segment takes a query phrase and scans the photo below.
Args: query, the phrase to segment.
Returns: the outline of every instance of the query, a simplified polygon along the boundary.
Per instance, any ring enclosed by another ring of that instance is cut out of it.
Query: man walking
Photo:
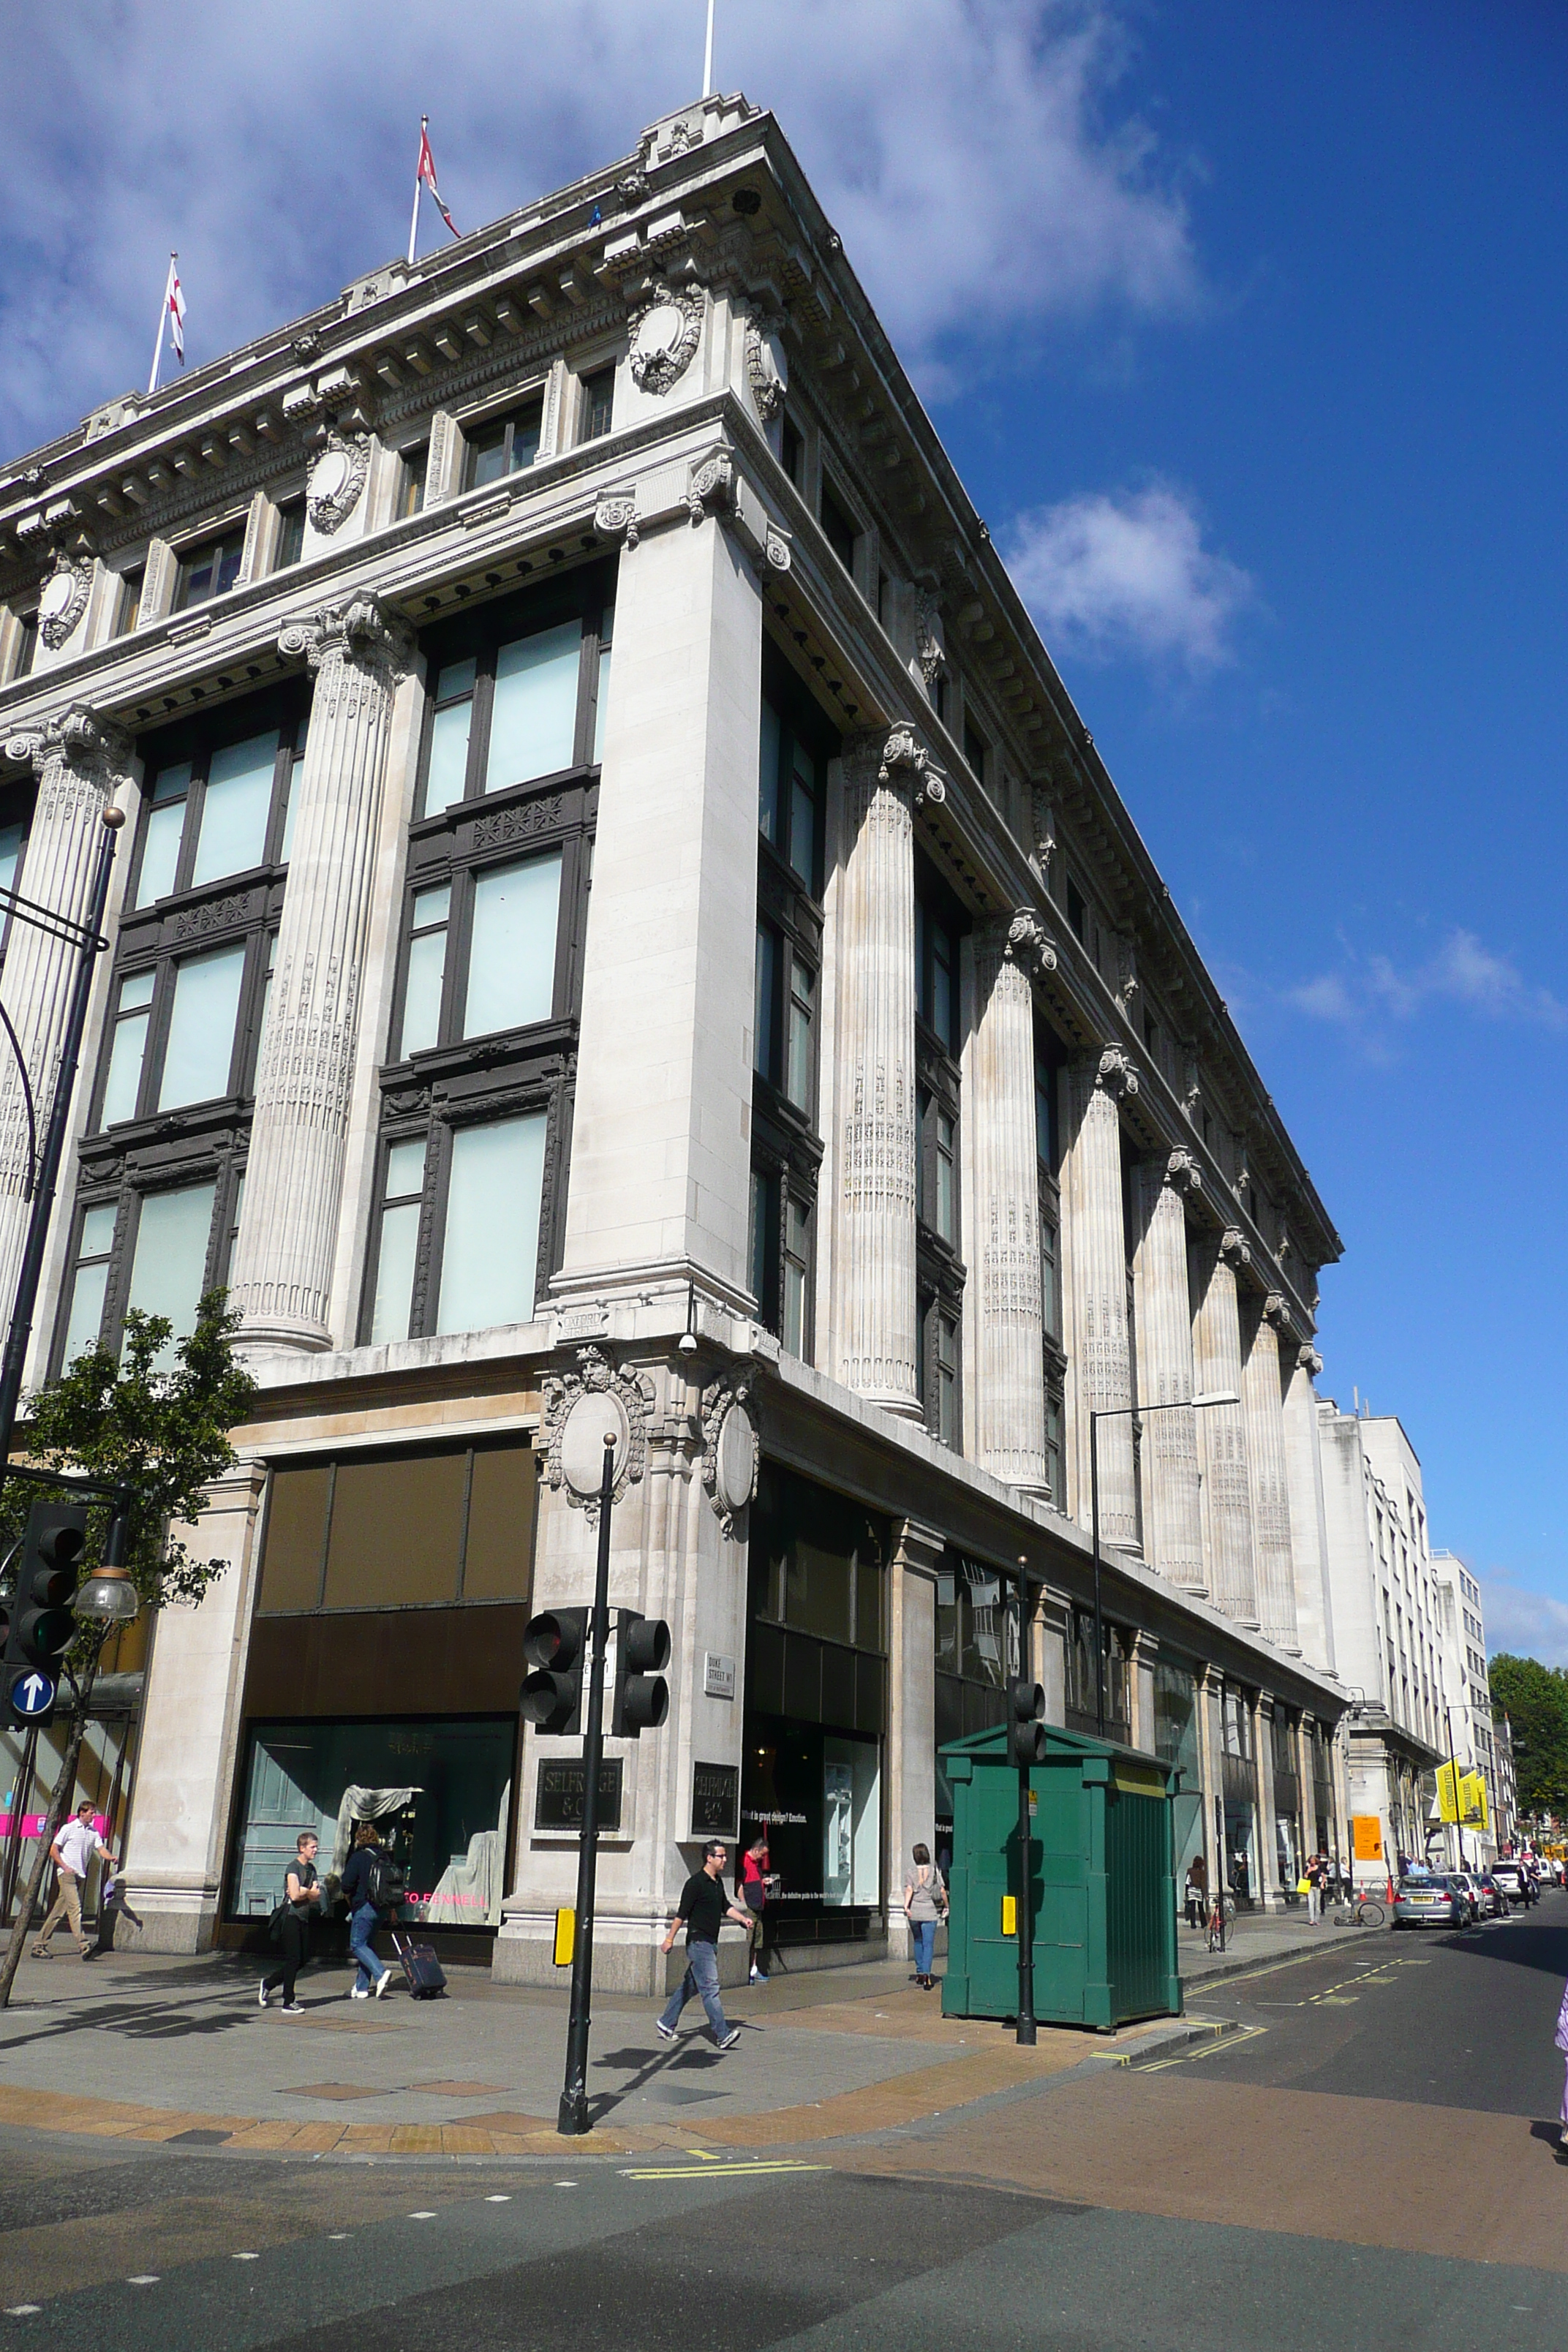
[[[720,1930],[725,1916],[747,1929],[749,1937],[753,1923],[750,1913],[727,1899],[721,1882],[727,1861],[727,1847],[715,1840],[705,1846],[702,1867],[688,1880],[661,1949],[667,1956],[673,1948],[679,1921],[686,1921],[688,1962],[683,1979],[656,2023],[660,2039],[672,2042],[685,2004],[694,1997],[700,1997],[718,2049],[730,2050],[740,2039],[740,2028],[728,2025],[720,1998],[717,1949]]]
[[[258,1990],[258,2006],[268,2009],[271,1992],[280,1985],[284,1994],[282,2013],[292,2017],[306,2013],[296,1999],[296,1978],[308,1959],[310,1921],[319,1912],[322,1892],[314,1863],[320,1843],[314,1832],[301,1832],[297,1838],[297,1854],[285,1874],[283,1903],[279,1906],[278,1936],[282,1954],[280,1966],[262,1979]]]
[[[58,1891],[31,1951],[34,1958],[53,1957],[48,1948],[52,1936],[62,1920],[68,1920],[82,1958],[89,1958],[90,1948],[83,1932],[80,1895],[94,1856],[101,1854],[111,1871],[119,1865],[92,1824],[93,1801],[84,1799],[78,1806],[75,1818],[58,1832],[49,1853],[58,1873]]]

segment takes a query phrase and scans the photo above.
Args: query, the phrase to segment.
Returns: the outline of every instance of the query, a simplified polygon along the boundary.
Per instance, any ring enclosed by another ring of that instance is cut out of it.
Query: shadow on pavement
[[[1487,1961],[1501,1961],[1568,1979],[1568,1916],[1553,1924],[1518,1921],[1500,1933],[1504,1922],[1492,1931],[1446,1935],[1435,1939],[1446,1949]]]

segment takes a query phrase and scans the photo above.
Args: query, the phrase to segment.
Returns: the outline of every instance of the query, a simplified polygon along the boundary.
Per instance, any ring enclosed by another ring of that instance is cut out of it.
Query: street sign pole
[[[603,1751],[604,1688],[608,1643],[608,1583],[616,1438],[606,1433],[599,1498],[598,1549],[588,1672],[588,1704],[584,1745],[584,1793],[576,1900],[576,1929],[572,1966],[571,2000],[564,2083],[558,2111],[558,2135],[582,2137],[591,2130],[585,2079],[589,2045],[599,1782]]]

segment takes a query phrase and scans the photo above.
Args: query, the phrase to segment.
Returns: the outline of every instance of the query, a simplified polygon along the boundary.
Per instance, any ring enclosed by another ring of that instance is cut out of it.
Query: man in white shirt
[[[111,1871],[119,1864],[92,1824],[93,1805],[91,1800],[82,1800],[73,1820],[59,1829],[49,1853],[58,1873],[58,1892],[31,1952],[34,1958],[53,1957],[47,1946],[60,1921],[68,1920],[82,1958],[88,1958],[89,1948],[82,1929],[80,1892],[95,1855],[102,1855]]]

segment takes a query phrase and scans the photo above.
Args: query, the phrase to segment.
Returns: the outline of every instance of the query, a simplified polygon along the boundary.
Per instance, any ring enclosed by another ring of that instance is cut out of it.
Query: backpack
[[[406,1893],[406,1876],[401,1865],[390,1853],[376,1848],[371,1853],[367,1874],[367,1893],[369,1900],[378,1910],[389,1911],[400,1906]]]

